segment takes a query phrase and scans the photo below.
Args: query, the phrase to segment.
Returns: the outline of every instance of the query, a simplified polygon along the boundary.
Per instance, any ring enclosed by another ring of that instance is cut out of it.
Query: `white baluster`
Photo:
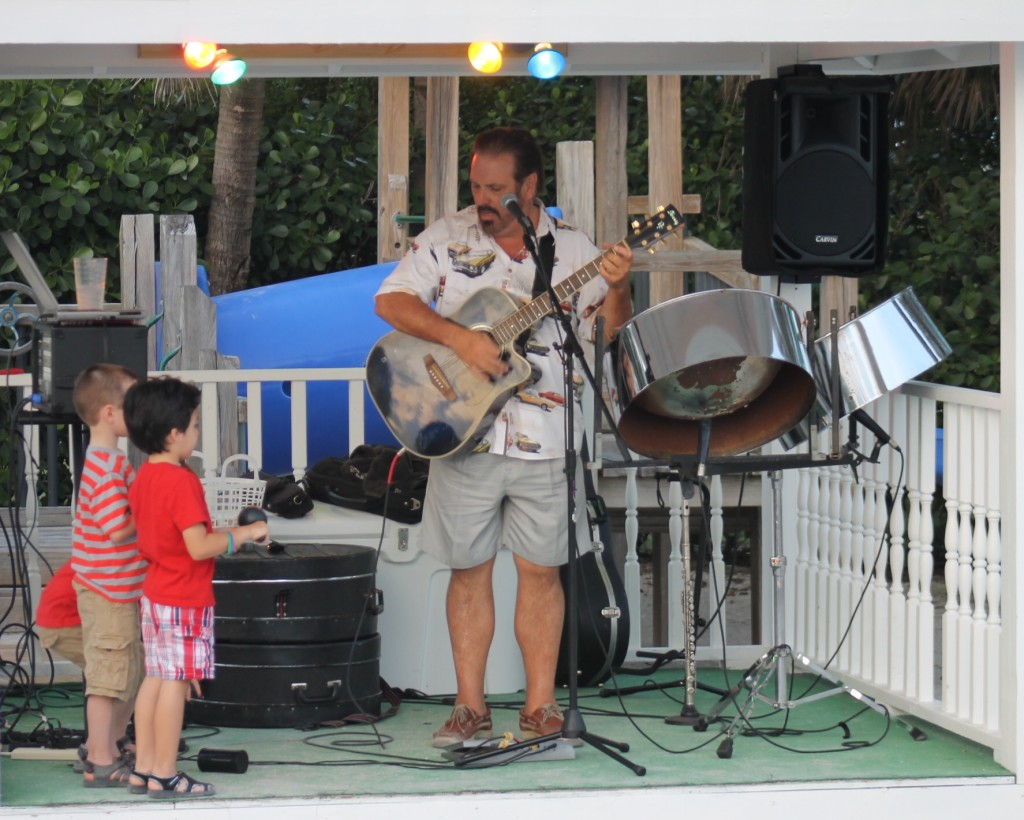
[[[848,640],[849,650],[849,670],[856,675],[863,675],[864,664],[863,655],[862,632],[864,624],[864,605],[866,597],[865,585],[867,581],[865,564],[864,537],[864,516],[865,510],[863,482],[853,485],[852,468],[846,470],[850,475],[850,484],[851,500],[850,519],[852,523],[850,555],[851,571],[851,616],[852,621]]]
[[[944,454],[943,463],[944,477],[943,486],[947,516],[944,537],[945,556],[944,575],[946,601],[942,618],[943,645],[942,650],[941,698],[944,711],[952,714],[956,712],[957,692],[957,614],[959,607],[959,591],[957,581],[959,565],[959,503],[958,492],[960,420],[963,408],[947,403],[944,408]]]
[[[808,640],[807,623],[807,608],[808,596],[807,591],[809,559],[809,540],[808,536],[809,516],[808,503],[811,468],[803,468],[798,471],[799,479],[797,494],[797,550],[795,580],[795,617],[793,646],[798,647],[808,647],[814,644]]]
[[[291,381],[291,413],[290,417],[292,442],[291,453],[292,467],[294,475],[299,476],[304,475],[308,460],[307,411],[307,381]]]
[[[905,455],[906,463],[906,485],[908,504],[907,545],[907,568],[908,582],[905,631],[907,641],[905,647],[906,671],[905,686],[907,694],[915,694],[918,690],[919,671],[918,666],[918,630],[920,610],[922,575],[921,570],[921,517],[920,469],[918,443],[914,436],[918,432],[920,404],[918,398],[901,396],[903,408],[909,421]]]
[[[803,611],[804,624],[803,629],[804,641],[798,645],[806,648],[809,653],[816,653],[819,617],[818,612],[817,580],[820,569],[818,550],[820,529],[819,494],[820,468],[815,467],[808,470],[807,515],[807,565],[804,583],[805,591],[805,603]]]
[[[877,572],[879,564],[885,557],[885,550],[880,550],[881,534],[877,524],[878,512],[876,498],[879,488],[878,471],[874,464],[864,464],[863,490],[864,506],[862,518],[864,522],[864,581],[868,588],[864,595],[864,602],[860,605],[862,627],[860,636],[862,664],[861,673],[867,681],[878,681],[878,665],[876,661],[876,644],[877,637],[874,633],[874,618],[880,597],[885,603],[885,589],[886,583],[885,572]]]
[[[848,467],[837,468],[839,483],[838,521],[840,525],[838,535],[838,554],[839,574],[837,612],[837,641],[842,641],[837,659],[838,669],[850,670],[850,639],[843,640],[852,615],[852,602],[853,596],[851,584],[852,578],[852,472]]]
[[[972,631],[971,587],[972,582],[973,540],[970,499],[973,491],[972,471],[973,425],[974,412],[966,408],[962,411],[959,446],[959,463],[960,471],[958,476],[959,514],[957,583],[959,606],[957,617],[957,695],[956,712],[959,717],[966,719],[970,716],[971,692],[970,694],[972,647],[971,643]]]
[[[625,515],[624,528],[627,554],[624,565],[624,581],[628,609],[630,616],[629,655],[634,660],[637,649],[641,648],[642,611],[640,581],[640,569],[638,557],[638,538],[639,534],[638,515],[638,500],[637,477],[638,467],[625,468],[625,482],[624,501]]]
[[[888,644],[890,649],[889,668],[889,683],[895,691],[903,691],[905,683],[905,656],[906,598],[903,583],[903,576],[905,565],[905,519],[903,510],[902,459],[887,455],[889,470],[889,489],[892,496],[892,506],[889,521],[890,544],[889,557],[892,580],[889,597],[889,623]],[[889,415],[888,426],[883,423],[883,429],[889,429],[898,440],[906,440],[899,429],[900,414],[890,410],[893,396],[889,396],[890,401],[880,401],[880,406],[886,408],[884,413],[879,412],[880,418]]]
[[[936,408],[934,399],[921,399],[920,404],[918,451],[921,508],[920,539],[920,571],[921,583],[919,608],[918,655],[919,678],[918,697],[922,702],[931,703],[935,701],[935,613],[931,588],[934,571],[933,543],[934,531],[932,512],[935,484],[935,453],[936,441],[935,430]]]
[[[973,565],[971,586],[973,599],[971,639],[972,656],[971,661],[971,700],[970,713],[973,724],[984,725],[985,715],[986,634],[987,630],[986,596],[987,580],[987,549],[988,543],[986,498],[986,460],[989,454],[986,439],[986,413],[976,409],[973,415],[973,458],[971,463],[973,478],[973,536],[972,543]]]
[[[218,433],[218,392],[216,383],[204,383],[199,385],[201,393],[200,417],[203,477],[207,479],[216,478],[220,458],[220,449]]]
[[[264,462],[263,453],[263,441],[262,384],[258,382],[246,382],[246,451],[250,458],[250,465],[257,465],[255,469],[261,468]]]
[[[874,613],[873,652],[874,680],[881,685],[887,685],[890,678],[890,668],[889,639],[890,633],[888,569],[889,565],[888,536],[889,515],[887,502],[888,480],[891,459],[890,450],[884,447],[879,459],[879,464],[873,466],[875,498],[874,503],[875,514],[873,528],[877,542],[876,549],[877,557],[874,572]],[[879,424],[887,423],[883,402],[877,409]]]
[[[840,537],[841,479],[840,468],[831,466],[828,470],[829,478],[829,505],[828,584],[827,588],[828,614],[827,621],[828,633],[828,652],[822,657],[828,660],[837,649],[842,628],[839,609],[840,597]]]
[[[681,482],[677,474],[671,477],[668,483],[669,493],[669,524],[668,528],[670,545],[669,556],[667,563],[667,589],[668,647],[680,647],[685,645],[686,637],[684,633],[683,607],[684,585],[682,548],[690,549],[690,541],[688,529],[688,520],[684,521],[683,509],[685,505],[682,497]],[[684,523],[687,525],[685,534]]]
[[[987,554],[988,558],[986,598],[988,603],[988,619],[986,637],[986,695],[985,726],[991,731],[998,731],[1000,714],[999,705],[999,687],[1001,663],[1000,643],[1001,637],[1001,590],[1002,586],[1001,567],[1001,538],[999,505],[1001,496],[999,474],[1001,459],[999,428],[999,412],[991,411],[986,413],[988,429],[987,442],[987,456],[988,522],[987,529],[988,537]]]
[[[830,499],[830,478],[828,469],[823,467],[819,472],[819,496],[818,500],[819,522],[818,553],[818,568],[816,584],[816,621],[817,639],[815,654],[818,658],[827,659],[829,655],[828,629],[829,581],[829,559],[830,531],[828,514]]]
[[[717,647],[728,646],[728,618],[729,598],[725,595],[726,569],[722,547],[724,529],[723,514],[724,501],[722,481],[719,474],[711,477],[710,488],[710,522],[712,581],[708,585],[710,594],[706,596],[709,606],[709,611],[713,612],[718,608],[720,622],[708,630],[709,646]]]

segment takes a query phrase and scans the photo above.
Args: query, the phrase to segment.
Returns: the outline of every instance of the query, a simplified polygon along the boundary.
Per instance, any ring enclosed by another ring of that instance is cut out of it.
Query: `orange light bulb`
[[[218,50],[216,43],[191,41],[183,44],[183,58],[187,66],[195,70],[201,70],[207,68],[214,60]]]

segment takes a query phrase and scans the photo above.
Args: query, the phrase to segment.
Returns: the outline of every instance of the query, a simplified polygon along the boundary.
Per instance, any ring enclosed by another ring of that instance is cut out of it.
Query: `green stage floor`
[[[577,703],[588,731],[629,745],[628,761],[645,769],[643,776],[587,744],[575,751],[574,759],[524,759],[490,767],[458,768],[430,746],[430,736],[451,711],[443,699],[413,699],[406,692],[397,714],[376,724],[312,729],[215,728],[189,725],[183,733],[189,749],[182,755],[182,769],[214,783],[221,800],[352,795],[428,795],[481,792],[540,791],[861,781],[985,779],[1005,783],[1011,774],[995,763],[990,750],[920,721],[893,722],[843,693],[779,712],[756,700],[749,722],[760,734],[737,733],[731,758],[718,757],[724,727],[715,723],[703,734],[688,726],[668,725],[663,718],[681,714],[684,689],[677,687],[658,689],[653,684],[679,681],[681,670],[662,670],[653,677],[620,676],[618,687],[633,687],[648,681],[649,689],[623,697],[601,697],[598,689],[581,689]],[[4,808],[155,802],[119,789],[85,789],[67,761],[12,759],[5,748],[0,775],[0,801]],[[82,729],[81,688],[70,684],[41,694],[47,720],[63,727]],[[198,773],[195,754],[202,748],[245,750],[251,763],[246,774]],[[516,730],[521,696],[490,697],[496,732]],[[719,700],[715,694],[699,689],[694,699],[697,710],[704,714]],[[700,670],[700,683],[725,689],[726,684],[720,671]],[[41,718],[35,713],[20,717],[14,732],[30,732]],[[793,696],[801,695],[812,679],[798,676],[793,679]],[[907,724],[923,730],[928,739],[914,740]],[[730,704],[724,714],[730,718],[736,711]],[[729,682],[734,684],[740,674],[732,671]]]

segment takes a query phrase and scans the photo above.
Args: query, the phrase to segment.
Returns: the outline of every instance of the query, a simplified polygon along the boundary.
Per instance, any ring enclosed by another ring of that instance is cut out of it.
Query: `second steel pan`
[[[618,431],[632,451],[655,458],[696,454],[701,421],[710,420],[710,455],[733,455],[749,451],[775,439],[793,428],[808,412],[815,399],[816,389],[797,311],[787,302],[757,290],[727,289],[687,295],[658,304],[623,325],[613,346],[613,380],[609,387]]]
[[[839,417],[843,418],[899,387],[945,359],[951,352],[950,346],[910,287],[839,327],[837,334],[837,355],[839,382]],[[824,420],[832,418],[832,341],[829,333],[815,341],[813,366],[819,394],[819,409]]]

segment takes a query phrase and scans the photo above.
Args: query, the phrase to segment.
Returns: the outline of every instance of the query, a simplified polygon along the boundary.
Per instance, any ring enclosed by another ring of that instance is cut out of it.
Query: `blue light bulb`
[[[564,55],[550,47],[550,45],[544,44],[537,47],[537,51],[528,59],[528,69],[531,75],[542,80],[551,79],[558,76],[564,71],[566,64],[566,59]]]

